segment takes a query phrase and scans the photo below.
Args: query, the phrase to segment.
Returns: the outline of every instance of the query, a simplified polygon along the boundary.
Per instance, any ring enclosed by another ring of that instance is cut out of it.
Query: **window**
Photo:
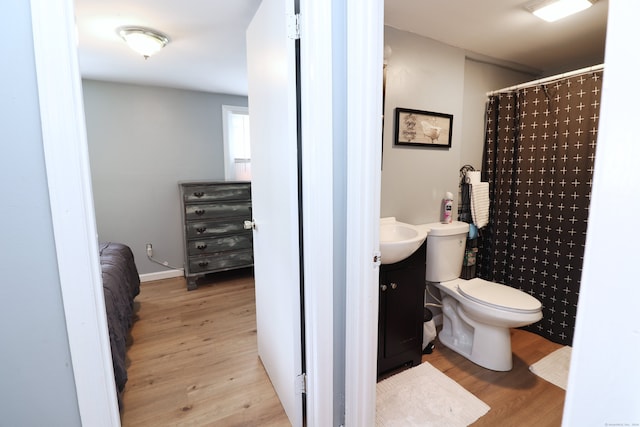
[[[248,107],[230,106],[222,105],[223,123],[224,148],[225,166],[225,178],[229,180],[251,181],[251,158],[250,145],[249,118]]]

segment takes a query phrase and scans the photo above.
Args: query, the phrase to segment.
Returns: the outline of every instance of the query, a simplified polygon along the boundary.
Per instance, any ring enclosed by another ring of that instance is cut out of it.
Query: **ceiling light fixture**
[[[128,45],[131,49],[140,54],[146,59],[158,52],[169,43],[169,37],[155,30],[149,28],[129,26],[130,27],[120,27],[117,31],[120,36]]]
[[[536,1],[527,5],[526,8],[536,16],[548,22],[552,22],[573,14],[577,13],[590,7],[597,0],[546,0],[544,1]]]

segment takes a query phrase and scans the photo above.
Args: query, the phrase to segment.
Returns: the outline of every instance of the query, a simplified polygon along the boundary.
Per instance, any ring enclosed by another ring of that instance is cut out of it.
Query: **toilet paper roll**
[[[481,171],[467,171],[466,174],[466,182],[469,184],[476,184],[481,182]]]

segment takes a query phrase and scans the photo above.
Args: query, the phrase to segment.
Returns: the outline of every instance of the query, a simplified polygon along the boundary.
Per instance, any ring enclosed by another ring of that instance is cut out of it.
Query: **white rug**
[[[490,407],[430,364],[426,362],[418,366],[404,371],[382,381],[377,384],[376,425],[388,427],[397,426],[405,427],[414,426],[444,426],[448,427],[467,426],[488,412]]]
[[[551,383],[566,390],[568,378],[571,355],[571,346],[566,346],[557,350],[530,366],[530,371]]]

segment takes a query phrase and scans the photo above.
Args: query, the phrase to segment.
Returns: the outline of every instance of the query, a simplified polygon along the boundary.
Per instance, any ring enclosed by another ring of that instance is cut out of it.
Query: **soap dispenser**
[[[451,192],[446,192],[444,197],[442,201],[442,223],[447,224],[451,223],[453,219],[453,214],[452,210],[453,202],[453,196]]]

